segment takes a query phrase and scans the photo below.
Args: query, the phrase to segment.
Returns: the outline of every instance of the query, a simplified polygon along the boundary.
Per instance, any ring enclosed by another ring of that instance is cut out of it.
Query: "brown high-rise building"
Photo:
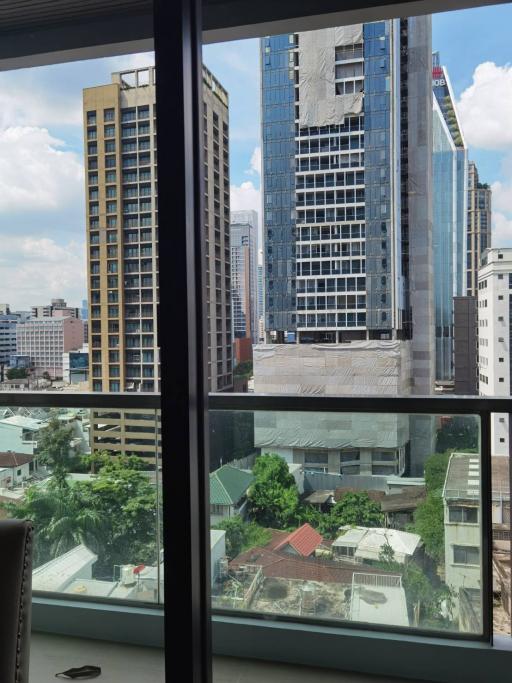
[[[88,246],[88,263],[90,386],[92,391],[159,391],[159,341],[157,337],[158,285],[158,191],[157,182],[155,68],[151,67],[127,72],[114,73],[110,84],[84,89],[83,101],[86,166],[86,207]],[[205,230],[208,314],[209,387],[212,392],[232,388],[232,358],[230,294],[229,204],[228,94],[208,70],[204,69]],[[142,425],[138,419],[131,426],[120,413],[108,421],[98,412],[93,415],[93,447],[128,453],[154,453],[155,432],[149,419]]]
[[[481,256],[486,249],[491,247],[491,198],[492,192],[488,184],[480,183],[477,168],[474,162],[469,162],[468,173],[468,212],[466,256],[467,260],[467,296],[476,296],[478,291],[477,287]]]

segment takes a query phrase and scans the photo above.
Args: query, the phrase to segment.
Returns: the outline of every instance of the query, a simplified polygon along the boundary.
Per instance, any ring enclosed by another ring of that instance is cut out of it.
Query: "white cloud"
[[[150,66],[154,66],[155,62],[154,52],[148,52],[146,53],[138,53],[112,58],[111,63],[112,71],[124,71],[143,68]]]
[[[51,239],[32,236],[2,236],[2,246],[0,258],[0,280],[2,284],[2,301],[8,302],[13,309],[25,310],[34,305],[44,304],[56,297],[64,297],[70,305],[79,305],[86,294],[86,244],[74,241],[61,245]]]
[[[21,79],[21,85],[16,86],[11,83],[3,84],[0,88],[0,127],[19,126],[49,126],[68,125],[81,126],[83,120],[81,99],[68,94],[47,88],[46,90],[31,87],[30,79]]]
[[[249,175],[255,175],[261,176],[261,164],[262,160],[261,155],[261,147],[256,146],[253,151],[250,162],[250,168],[245,171]]]
[[[473,82],[461,95],[457,107],[465,137],[468,145],[480,148],[501,150],[506,147],[512,146],[512,127],[510,123],[512,119],[512,65],[499,66],[492,62],[485,62],[478,65],[473,74]]]
[[[495,181],[491,186],[492,192],[492,206],[493,212],[496,211],[508,213],[512,213],[512,183],[503,183],[499,181]]]
[[[512,220],[500,212],[493,211],[492,216],[492,241],[491,243],[493,247],[508,247],[512,246]]]
[[[255,187],[252,181],[245,181],[238,186],[232,184],[230,188],[230,207],[232,211],[253,209],[258,212],[258,216],[261,211],[261,195],[260,190]]]
[[[45,128],[29,127],[10,127],[0,131],[0,212],[18,212],[54,210],[77,202],[82,207],[84,190],[83,177],[83,167],[77,155],[73,152],[66,150],[63,142],[54,137]]]

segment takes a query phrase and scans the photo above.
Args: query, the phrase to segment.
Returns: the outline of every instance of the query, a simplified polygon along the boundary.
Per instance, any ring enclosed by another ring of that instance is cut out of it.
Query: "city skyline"
[[[0,201],[0,208],[6,225],[0,271],[4,283],[3,298],[16,310],[56,296],[64,296],[76,307],[85,295],[85,249],[84,234],[82,123],[80,109],[81,89],[109,77],[110,72],[153,63],[152,53],[129,56],[7,72],[0,75],[0,149],[3,159],[0,169],[0,182],[4,173],[6,191]],[[482,182],[491,183],[493,191],[493,245],[507,246],[512,240],[511,140],[504,125],[511,106],[507,98],[507,85],[512,78],[512,70],[508,65],[510,54],[504,29],[512,10],[508,5],[433,15],[433,50],[439,50],[450,75],[469,148],[469,159],[476,162]],[[231,201],[233,210],[251,208],[260,211],[259,197],[260,179],[258,40],[247,40],[204,47],[204,60],[230,93],[232,129],[231,162]],[[492,109],[485,104],[502,101],[502,107],[493,107],[497,115],[485,126],[475,126],[475,116]],[[493,43],[482,40],[486,27],[493,26]],[[489,131],[496,122],[502,125],[498,141]],[[40,176],[35,170],[45,169],[43,184]],[[21,165],[21,150],[28,155]],[[470,55],[465,49],[468,43],[472,46]]]

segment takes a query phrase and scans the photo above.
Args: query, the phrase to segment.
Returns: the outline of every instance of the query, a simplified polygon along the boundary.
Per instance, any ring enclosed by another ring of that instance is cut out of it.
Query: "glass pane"
[[[125,413],[117,409],[104,410],[29,408],[0,408],[0,516],[31,519],[35,527],[33,590],[75,596],[154,603],[161,600],[163,553],[161,541],[160,438],[155,429],[160,420],[159,411],[135,409]],[[144,436],[145,450],[138,455],[125,453],[123,443],[138,425],[144,425],[137,435]],[[95,431],[97,447],[92,450],[90,438]]]
[[[383,627],[428,630],[444,634],[459,633],[482,634],[482,559],[480,427],[477,416],[366,414],[362,413],[238,412],[212,410],[211,415],[212,461],[210,488],[212,603],[215,610],[240,610],[250,614],[268,614],[312,620],[374,624]],[[358,446],[347,453],[346,443]]]

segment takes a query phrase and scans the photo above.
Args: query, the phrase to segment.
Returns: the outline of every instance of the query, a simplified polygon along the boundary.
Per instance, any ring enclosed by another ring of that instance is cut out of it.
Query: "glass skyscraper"
[[[433,354],[431,231],[431,119],[432,96],[430,63],[431,29],[429,16],[412,19],[385,21],[262,38],[261,43],[262,87],[263,188],[264,196],[263,236],[265,273],[265,324],[267,339],[277,342],[328,343],[413,339],[412,363],[418,362],[417,382],[425,394],[432,390],[431,358]],[[410,253],[417,258],[413,268],[409,269]]]
[[[435,300],[436,330],[436,379],[442,381],[453,380],[453,297],[466,294],[466,261],[468,174],[468,154],[455,104],[455,100],[447,71],[440,63],[439,53],[433,54],[434,131],[433,162],[434,247]]]

